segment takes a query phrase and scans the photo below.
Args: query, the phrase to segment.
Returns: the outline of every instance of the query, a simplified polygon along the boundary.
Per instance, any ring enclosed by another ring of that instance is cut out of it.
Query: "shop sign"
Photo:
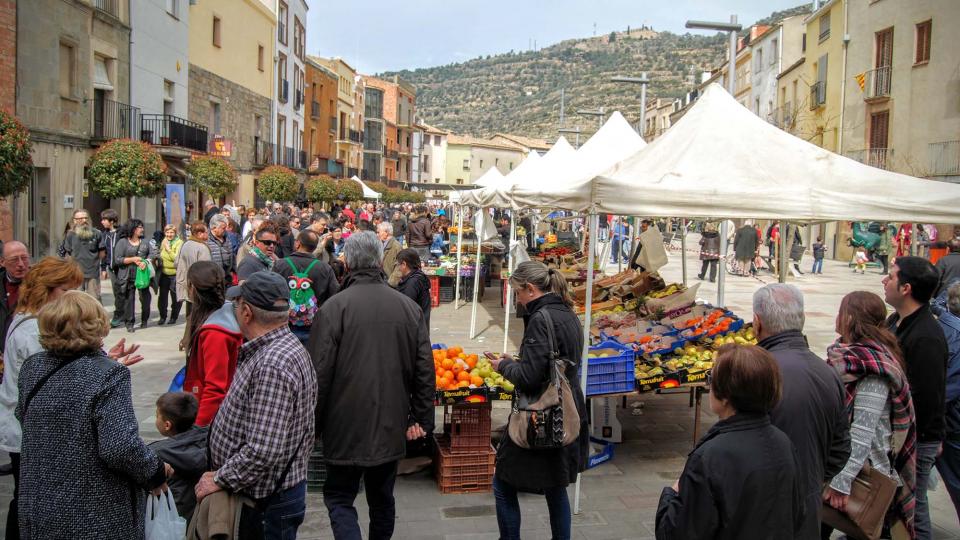
[[[232,154],[232,141],[229,140],[220,135],[216,135],[211,138],[209,145],[208,153],[212,156],[229,158]]]

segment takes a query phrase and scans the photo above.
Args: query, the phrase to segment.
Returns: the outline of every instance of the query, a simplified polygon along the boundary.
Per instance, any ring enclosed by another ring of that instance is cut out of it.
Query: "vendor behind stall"
[[[647,270],[641,266],[638,261],[643,247],[641,242],[637,241],[636,246],[630,260],[630,269],[637,270],[642,272]],[[641,233],[646,232],[653,223],[653,221],[649,219],[645,219],[641,221]]]

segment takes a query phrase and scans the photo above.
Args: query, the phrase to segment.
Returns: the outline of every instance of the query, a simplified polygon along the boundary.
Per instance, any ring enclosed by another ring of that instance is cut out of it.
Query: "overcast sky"
[[[571,38],[590,37],[594,32],[595,23],[597,35],[647,24],[658,30],[684,33],[686,19],[726,21],[735,13],[742,24],[750,24],[776,11],[801,5],[803,0],[394,0],[329,1],[324,0],[308,0],[311,8],[308,14],[308,48],[310,54],[342,57],[361,72],[368,73],[442,65],[471,59],[477,56],[530,49],[534,39],[540,48]]]

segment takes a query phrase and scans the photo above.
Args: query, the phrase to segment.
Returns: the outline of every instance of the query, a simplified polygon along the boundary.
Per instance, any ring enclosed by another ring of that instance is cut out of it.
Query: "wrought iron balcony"
[[[395,149],[389,149],[386,154],[387,159],[398,160],[399,158],[399,152]]]
[[[289,147],[285,147],[278,158],[278,163],[289,168],[298,169],[307,169],[307,155],[305,151],[299,151],[294,148]]]
[[[282,103],[287,103],[289,99],[289,81],[283,78],[280,82],[278,100]]]
[[[208,145],[208,131],[206,126],[171,115],[141,115],[140,140],[154,145],[165,146],[176,146],[186,148],[200,152],[206,153]]]
[[[275,164],[275,147],[272,143],[263,140],[258,137],[254,137],[255,154],[254,159],[254,164],[257,166],[266,166]]]
[[[320,119],[320,103],[315,100],[311,102],[311,117],[316,119]]]
[[[117,0],[92,0],[93,7],[100,11],[107,13],[115,17],[119,15],[118,6]]]
[[[960,176],[960,140],[955,140],[933,143],[929,143],[928,150],[930,161],[930,167],[929,176]]]
[[[845,153],[846,157],[853,159],[858,162],[882,169],[889,170],[892,164],[894,150],[889,148],[870,148],[866,149],[849,151]]]
[[[333,116],[329,117],[329,130],[331,134],[335,134],[336,133],[338,129],[338,125],[337,118],[336,116]]]
[[[826,97],[826,81],[818,81],[810,86],[810,95],[809,104],[810,110],[815,110],[825,103]]]
[[[140,118],[139,109],[130,105],[98,97],[94,100],[93,121],[93,139],[104,140],[122,138],[137,139],[137,128]]]
[[[361,143],[362,141],[362,133],[356,130],[350,129],[348,135],[350,142]]]
[[[886,66],[867,71],[865,74],[864,87],[864,101],[871,101],[885,99],[890,97],[892,78],[892,70],[890,66]]]
[[[295,91],[294,110],[299,110],[303,104],[303,95],[302,91],[298,90]]]

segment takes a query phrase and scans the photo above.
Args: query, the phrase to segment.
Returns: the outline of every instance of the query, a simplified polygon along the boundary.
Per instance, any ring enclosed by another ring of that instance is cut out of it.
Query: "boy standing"
[[[812,248],[813,249],[814,261],[813,267],[811,273],[814,274],[822,274],[823,261],[825,254],[825,246],[822,241],[822,237],[818,236]]]
[[[152,450],[174,469],[174,475],[168,479],[168,486],[172,491],[179,515],[189,521],[196,506],[195,485],[207,468],[206,451],[207,429],[193,426],[198,410],[198,402],[192,394],[183,392],[167,392],[159,397],[156,403],[156,426],[161,435],[167,438],[149,445]]]

